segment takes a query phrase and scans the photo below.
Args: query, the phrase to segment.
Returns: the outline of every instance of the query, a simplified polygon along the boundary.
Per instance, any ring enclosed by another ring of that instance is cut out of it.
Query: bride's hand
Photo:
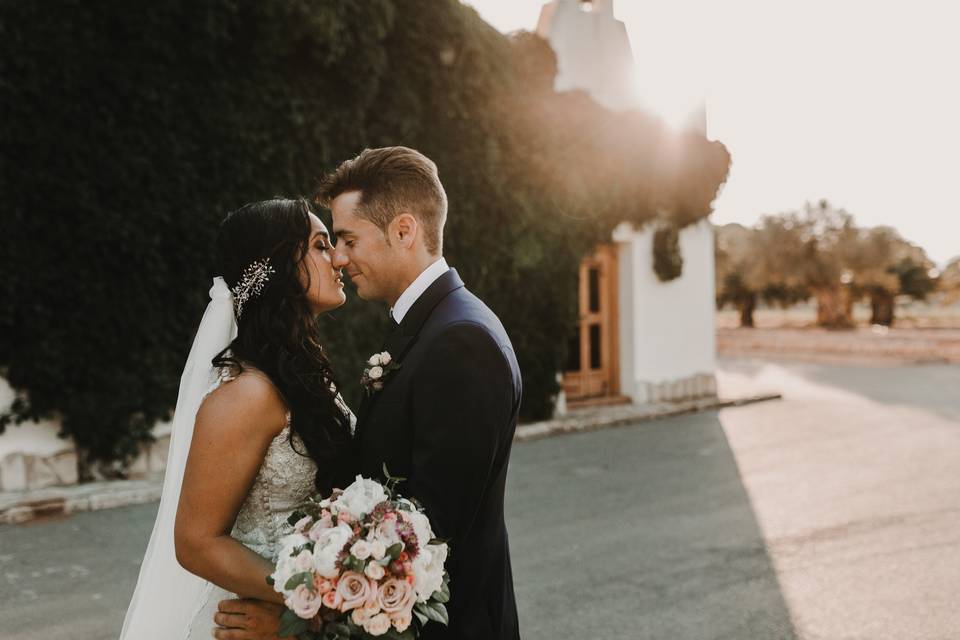
[[[218,607],[219,611],[214,615],[214,621],[220,627],[214,630],[214,637],[220,640],[277,640],[280,623],[280,617],[284,609],[283,605],[252,599],[235,599],[220,601]]]

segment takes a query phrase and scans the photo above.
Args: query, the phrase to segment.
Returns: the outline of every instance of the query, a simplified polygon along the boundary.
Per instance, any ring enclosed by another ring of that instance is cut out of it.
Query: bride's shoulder
[[[214,422],[225,425],[232,425],[235,429],[255,431],[265,430],[273,436],[279,433],[287,424],[287,406],[280,392],[269,378],[263,373],[255,369],[246,368],[242,371],[223,374],[219,385],[204,399],[197,416],[198,422]]]

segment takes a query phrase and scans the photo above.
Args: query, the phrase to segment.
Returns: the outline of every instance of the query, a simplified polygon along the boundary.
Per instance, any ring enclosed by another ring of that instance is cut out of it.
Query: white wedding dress
[[[238,513],[231,536],[261,556],[275,563],[280,538],[292,532],[292,527],[287,521],[291,513],[316,491],[314,481],[317,468],[312,459],[299,453],[291,446],[290,429],[290,417],[288,412],[286,426],[271,442],[249,492]],[[238,596],[210,583],[206,583],[184,640],[209,640],[216,625],[213,619],[220,601]],[[350,418],[351,432],[355,428],[356,418],[338,395],[337,404]],[[292,441],[299,451],[306,451],[303,443],[295,433]],[[221,378],[207,393],[212,393],[219,385],[230,380],[229,376],[221,374]]]
[[[171,430],[162,494],[154,525],[120,634],[120,640],[160,640],[209,639],[214,626],[213,617],[219,601],[234,595],[184,570],[176,559],[174,533],[176,513],[196,416],[203,399],[230,378],[212,365],[212,359],[226,348],[237,334],[233,294],[222,277],[215,277],[209,293],[210,299],[196,334],[182,374]],[[238,513],[230,535],[261,556],[274,562],[279,540],[292,529],[286,521],[292,511],[314,492],[316,468],[313,460],[293,450],[306,451],[303,444],[295,434],[291,445],[289,414],[287,424],[269,445],[251,488]],[[337,404],[350,419],[351,431],[355,429],[356,419],[338,395]]]

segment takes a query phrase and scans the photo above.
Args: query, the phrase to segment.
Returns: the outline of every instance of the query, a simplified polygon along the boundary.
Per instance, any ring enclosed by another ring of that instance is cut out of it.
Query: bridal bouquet
[[[294,533],[282,538],[276,569],[268,579],[276,591],[282,594],[287,608],[281,619],[280,637],[296,636],[302,640],[340,640],[379,638],[394,640],[414,640],[428,621],[449,623],[445,604],[449,599],[449,578],[444,568],[448,546],[435,540],[429,520],[417,503],[395,495],[393,488],[400,479],[390,478],[386,485],[358,476],[345,490],[335,489],[329,497],[316,497],[290,516],[289,523],[294,526]]]

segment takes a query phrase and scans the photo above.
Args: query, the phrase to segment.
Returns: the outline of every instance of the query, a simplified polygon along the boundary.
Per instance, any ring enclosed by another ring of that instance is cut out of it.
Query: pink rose
[[[298,617],[305,619],[313,618],[319,610],[321,605],[321,598],[304,585],[301,584],[291,593],[287,597],[285,603],[288,608],[294,611]]]
[[[314,590],[321,596],[334,589],[331,581],[317,574],[314,574]]]
[[[397,614],[405,611],[409,612],[413,607],[415,600],[415,592],[411,585],[404,580],[394,578],[390,578],[381,585],[378,592],[378,601],[380,606],[383,611],[389,614]]]
[[[340,610],[347,611],[361,607],[366,603],[371,600],[372,592],[376,593],[376,586],[363,575],[354,571],[347,571],[341,576],[336,588],[338,593],[342,599],[342,604]]]
[[[384,613],[380,613],[366,620],[363,626],[364,630],[371,635],[378,636],[385,634],[389,629],[391,625],[391,621],[388,615]]]
[[[326,608],[334,610],[339,610],[342,603],[342,597],[336,589],[334,589],[329,591],[322,596],[322,603]]]

